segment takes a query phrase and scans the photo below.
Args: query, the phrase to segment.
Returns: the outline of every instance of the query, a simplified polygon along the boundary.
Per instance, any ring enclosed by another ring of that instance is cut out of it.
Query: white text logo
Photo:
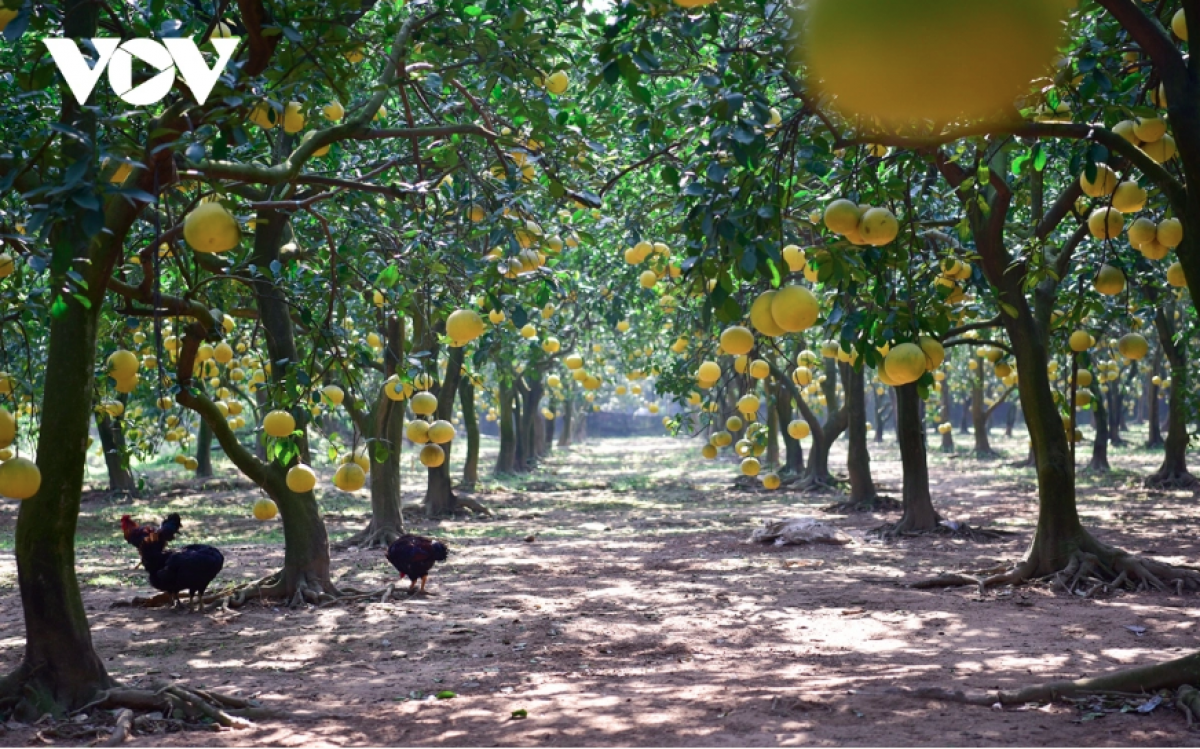
[[[93,38],[91,42],[99,56],[94,65],[90,65],[73,39],[53,38],[43,40],[74,96],[81,104],[85,104],[106,67],[112,90],[124,101],[135,106],[151,105],[161,100],[170,92],[177,70],[200,105],[204,103],[230,60],[240,40],[233,37],[210,39],[219,57],[210,69],[192,39],[168,38],[160,42],[144,38],[133,39],[123,42],[115,38]],[[134,56],[160,72],[134,88],[132,80]]]

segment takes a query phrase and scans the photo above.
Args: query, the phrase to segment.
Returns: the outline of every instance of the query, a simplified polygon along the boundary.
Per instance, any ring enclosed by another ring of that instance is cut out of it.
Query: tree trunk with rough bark
[[[208,424],[201,419],[196,449],[196,457],[197,465],[195,472],[195,478],[208,478],[213,476],[212,455],[212,444],[213,436]]]
[[[1146,485],[1153,487],[1192,487],[1198,482],[1188,470],[1186,463],[1186,455],[1189,439],[1187,431],[1188,366],[1187,343],[1186,338],[1177,338],[1173,318],[1173,305],[1160,306],[1156,312],[1155,323],[1161,349],[1170,367],[1170,387],[1168,391],[1168,427],[1164,447],[1164,459],[1159,469],[1146,480]]]
[[[984,404],[984,367],[980,364],[973,379],[971,397],[971,416],[974,433],[974,452],[977,457],[991,457],[995,455],[990,445],[989,432],[989,421],[990,411]]]
[[[1153,382],[1154,377],[1159,375],[1161,368],[1162,352],[1161,347],[1156,347],[1151,367],[1146,376],[1145,388],[1146,396],[1146,410],[1148,422],[1148,438],[1146,448],[1154,448],[1163,447],[1165,443],[1162,435],[1159,402],[1159,386]]]
[[[480,435],[478,419],[475,406],[475,387],[470,377],[464,377],[460,379],[459,390],[459,397],[467,439],[467,452],[463,468],[462,488],[468,491],[472,490],[478,483],[478,474],[480,443]]]
[[[500,445],[496,464],[493,472],[496,477],[516,473],[517,427],[513,406],[516,395],[514,384],[508,380],[501,380],[499,391],[499,435]]]
[[[573,425],[574,399],[568,395],[562,405],[562,424],[559,431],[558,444],[559,448],[566,448],[571,446]]]
[[[850,492],[845,504],[864,508],[875,505],[879,498],[871,473],[866,431],[866,415],[863,371],[843,362],[840,366],[842,379],[845,385],[848,440],[847,470],[850,486]]]
[[[902,517],[893,529],[898,532],[921,532],[936,529],[942,520],[933,506],[930,491],[927,458],[926,431],[920,412],[920,397],[915,382],[896,388],[898,437],[903,473]]]
[[[109,488],[110,492],[133,493],[137,490],[133,474],[129,467],[122,424],[123,419],[111,417],[106,411],[98,411],[95,415],[95,420],[109,480]]]
[[[1104,402],[1106,396],[1099,391],[1098,381],[1094,380],[1090,390],[1092,395],[1093,423],[1095,434],[1091,458],[1087,470],[1098,473],[1108,473],[1110,469],[1108,458],[1109,432],[1109,421]]]
[[[445,453],[445,458],[441,465],[427,469],[428,481],[424,502],[425,514],[429,519],[450,516],[457,510],[458,498],[453,492],[450,465],[450,458],[453,441],[441,445]],[[464,349],[460,347],[451,347],[448,355],[446,373],[435,394],[438,398],[436,419],[450,421],[453,417],[455,410],[455,397],[458,392],[464,358]],[[436,345],[433,350],[436,354]]]

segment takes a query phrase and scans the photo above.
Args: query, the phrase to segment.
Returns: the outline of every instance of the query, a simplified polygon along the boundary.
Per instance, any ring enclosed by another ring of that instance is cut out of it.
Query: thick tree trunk
[[[1005,405],[1006,412],[1005,417],[1005,436],[1009,438],[1013,437],[1013,431],[1015,426],[1018,408],[1012,403],[1010,402]]]
[[[42,477],[38,493],[20,504],[15,533],[15,556],[25,629],[25,652],[20,666],[0,682],[0,697],[17,701],[16,718],[31,721],[48,712],[57,716],[85,705],[113,683],[94,647],[76,575],[74,545],[85,469],[97,348],[97,327],[106,282],[117,252],[138,210],[120,202],[104,216],[108,231],[97,237],[89,236],[80,221],[63,220],[51,229],[52,246],[68,251],[65,265],[85,274],[87,307],[70,294],[62,294],[65,312],[49,319],[49,341],[43,371],[44,378],[36,461]],[[94,111],[83,108],[61,87],[61,123],[87,137],[63,139],[62,164],[90,164],[81,176],[85,184],[96,178],[95,136],[97,131]],[[96,36],[99,5],[70,0],[63,4],[62,36],[84,40]]]
[[[952,424],[952,404],[949,381],[946,379],[941,382],[941,418],[943,423]],[[941,432],[941,437],[940,452],[947,454],[953,454],[955,451],[955,447],[952,428]]]
[[[849,496],[845,502],[849,505],[872,505],[877,501],[878,496],[871,473],[866,431],[866,415],[863,371],[844,363],[840,366],[846,394],[848,445],[847,470],[850,486]]]
[[[1152,365],[1146,376],[1145,388],[1146,396],[1146,410],[1148,422],[1148,440],[1146,444],[1146,448],[1153,448],[1164,447],[1164,442],[1160,425],[1159,386],[1153,383],[1153,378],[1161,373],[1161,366],[1162,352],[1161,347],[1156,347]]]
[[[930,492],[927,459],[926,430],[920,412],[920,398],[916,383],[895,388],[897,401],[897,411],[896,416],[899,429],[899,443],[903,474],[902,517],[895,527],[896,532],[920,532],[936,529],[942,520],[933,506]]]
[[[558,444],[559,448],[565,448],[571,446],[573,423],[574,399],[568,395],[562,405],[562,424],[559,431]]]
[[[349,407],[355,424],[362,435],[384,446],[387,451],[386,458],[381,462],[372,461],[368,478],[372,515],[367,527],[338,545],[344,547],[354,546],[366,548],[381,546],[385,548],[405,532],[402,510],[401,462],[403,445],[404,403],[390,400],[381,388],[369,413],[362,413],[359,402]],[[402,360],[404,322],[400,315],[388,318],[385,333],[385,349],[384,374],[386,379],[396,373],[396,365]]]
[[[779,437],[780,423],[776,403],[778,399],[777,388],[768,384],[766,388],[767,396],[767,429],[768,427],[766,462],[771,469],[778,468],[780,461]]]
[[[1088,470],[1099,473],[1108,473],[1110,469],[1108,458],[1109,430],[1109,421],[1104,402],[1105,396],[1100,391],[1095,379],[1090,390],[1092,394],[1093,423],[1095,434],[1091,459],[1089,463]]]
[[[1121,435],[1121,431],[1123,427],[1122,420],[1124,406],[1123,401],[1123,396],[1120,385],[1120,379],[1110,382],[1108,389],[1106,407],[1109,425],[1109,442],[1114,446],[1122,446],[1126,443]]]
[[[777,392],[774,402],[777,420],[780,425],[780,431],[784,445],[785,462],[781,469],[783,473],[796,476],[803,474],[804,464],[802,444],[787,433],[787,427],[793,419],[793,413],[789,391],[781,384],[776,388]]]
[[[1146,485],[1157,487],[1189,487],[1196,484],[1196,479],[1189,473],[1186,463],[1186,455],[1189,439],[1187,431],[1188,365],[1185,339],[1176,340],[1172,308],[1160,306],[1156,312],[1155,323],[1161,349],[1170,367],[1170,387],[1168,391],[1168,424],[1163,463],[1155,474],[1147,478]]]
[[[517,425],[513,407],[513,403],[516,396],[514,384],[510,381],[502,380],[499,389],[499,417],[498,424],[500,445],[496,464],[493,473],[498,476],[508,475],[516,472],[517,432]]]
[[[285,541],[284,567],[279,577],[279,584],[272,593],[288,598],[314,591],[335,592],[336,588],[330,578],[330,554],[327,531],[313,492],[301,494],[288,490],[284,478],[289,467],[272,460],[268,467],[268,479],[264,487],[277,504],[283,522]],[[253,282],[260,322],[268,348],[269,360],[274,363],[271,374],[275,383],[283,383],[291,367],[301,360],[295,340],[290,305],[286,295],[265,272],[279,257],[279,250],[287,229],[287,216],[275,210],[261,207],[257,214],[255,244],[250,260],[258,269]],[[298,462],[309,463],[308,443],[302,428],[300,436],[293,437],[299,450]]]
[[[201,419],[196,448],[196,456],[197,466],[195,472],[195,478],[208,478],[213,476],[212,455],[212,444],[213,434],[207,423]]]
[[[995,454],[990,445],[989,432],[989,421],[990,411],[984,404],[984,366],[980,364],[973,379],[971,398],[971,416],[974,432],[974,452],[977,457],[990,457]]]
[[[963,405],[960,415],[960,425],[959,430],[961,434],[969,434],[970,430],[972,407],[972,395],[968,394],[965,399]]]
[[[450,468],[451,441],[442,446],[445,452],[445,459],[440,466],[428,469],[428,483],[424,501],[425,513],[428,518],[444,517],[453,514],[457,510],[458,499],[453,492]],[[448,352],[446,373],[437,390],[438,404],[436,415],[437,419],[449,421],[453,416],[455,409],[455,397],[457,393],[464,359],[464,348],[455,346]]]
[[[136,489],[134,477],[129,467],[121,419],[112,417],[106,412],[100,411],[94,416],[109,478],[109,490],[113,492],[134,493]]]
[[[459,397],[467,439],[467,452],[463,468],[462,488],[468,491],[472,490],[478,483],[478,479],[480,444],[480,435],[478,419],[475,406],[475,387],[470,377],[462,377],[459,383]]]

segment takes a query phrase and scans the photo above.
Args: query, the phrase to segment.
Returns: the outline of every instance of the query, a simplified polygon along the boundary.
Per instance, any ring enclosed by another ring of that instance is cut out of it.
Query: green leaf
[[[436,698],[440,700],[448,699],[452,699],[458,696],[456,693],[448,690],[444,690],[436,693]]]
[[[524,719],[528,717],[528,712],[525,708],[511,711],[511,719]]]

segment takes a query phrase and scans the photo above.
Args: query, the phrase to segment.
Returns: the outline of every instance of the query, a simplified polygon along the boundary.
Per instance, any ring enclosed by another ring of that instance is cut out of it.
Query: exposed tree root
[[[914,588],[932,588],[977,585],[982,596],[988,588],[1039,582],[1049,583],[1053,588],[1086,598],[1123,589],[1138,592],[1154,590],[1182,595],[1184,591],[1200,591],[1200,570],[1188,567],[1177,567],[1106,546],[1087,536],[1086,548],[1075,551],[1060,570],[1041,575],[1035,560],[1027,559],[1010,569],[1002,572],[944,574],[934,578],[916,581],[909,585]]]
[[[345,551],[352,548],[364,549],[387,548],[406,531],[402,528],[398,529],[392,526],[387,526],[375,528],[371,522],[367,527],[345,540],[333,545],[334,550]]]
[[[476,515],[487,516],[492,516],[492,513],[486,506],[474,499],[460,494],[456,496],[456,505],[467,509]]]
[[[870,497],[857,500],[849,499],[821,508],[823,512],[841,514],[884,512],[896,511],[902,509],[902,503],[894,498],[883,495],[874,495]]]
[[[973,449],[969,452],[972,457],[978,460],[998,460],[1004,457],[1002,453],[990,448],[986,449]]]
[[[803,493],[809,493],[818,494],[839,492],[846,481],[832,475],[816,476],[809,474],[805,474],[783,484],[787,487]]]
[[[964,522],[941,520],[935,528],[921,530],[904,529],[899,523],[883,525],[868,532],[868,537],[878,538],[884,541],[892,541],[900,539],[927,536],[936,536],[958,538],[978,543],[983,543],[1005,539],[1016,534],[1009,531],[973,527]],[[957,584],[975,584],[971,582]]]
[[[183,686],[172,682],[153,682],[147,690],[120,686],[102,692],[90,703],[76,710],[75,715],[93,708],[110,710],[121,709],[130,713],[123,731],[128,734],[134,722],[133,712],[159,712],[168,717],[179,717],[188,722],[198,722],[205,719],[229,729],[240,729],[253,727],[252,719],[280,717],[279,713],[254,701],[215,691]],[[113,734],[114,741],[122,727],[122,713]]]
[[[1131,695],[1142,695],[1163,690],[1176,690],[1176,703],[1189,719],[1189,726],[1200,714],[1200,692],[1190,685],[1200,683],[1200,653],[1193,654],[1163,663],[1121,670],[1100,676],[1070,681],[1056,681],[1012,691],[965,691],[928,688],[899,691],[913,697],[935,699],[979,705],[1021,705],[1096,694]]]
[[[1187,471],[1160,470],[1145,479],[1144,484],[1146,488],[1166,490],[1190,490],[1200,487],[1200,480]]]

